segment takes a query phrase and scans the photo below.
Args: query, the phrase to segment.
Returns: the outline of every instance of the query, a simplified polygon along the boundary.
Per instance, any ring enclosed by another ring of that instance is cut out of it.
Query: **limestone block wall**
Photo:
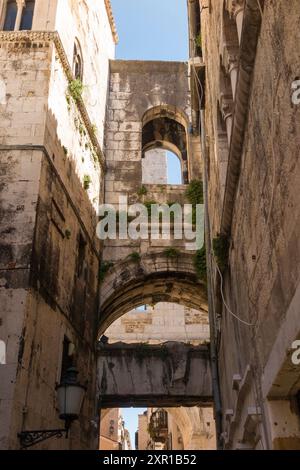
[[[42,448],[90,447],[96,439],[87,417],[94,416],[94,366],[92,358],[94,316],[97,306],[98,284],[97,280],[99,248],[93,242],[96,220],[90,199],[72,168],[53,127],[51,136],[45,137],[49,90],[52,50],[47,42],[39,42],[39,47],[24,46],[24,43],[5,42],[3,37],[1,48],[6,89],[6,101],[1,110],[6,124],[1,130],[1,209],[1,296],[2,314],[1,337],[8,344],[7,365],[1,367],[1,448],[19,448],[17,433],[26,428],[59,427],[55,398],[55,384],[60,381],[62,345],[65,334],[75,345],[78,357],[77,366],[88,374],[82,379],[90,381],[82,417],[82,425],[88,430],[81,441],[80,426],[75,427],[70,441],[51,441],[40,446]],[[78,238],[81,231],[87,242],[84,266],[78,266]],[[80,203],[84,220],[76,209],[76,197]],[[47,148],[52,149],[50,158]],[[78,275],[79,268],[83,274]]]
[[[79,42],[82,50],[83,64],[83,81],[84,87],[83,96],[91,121],[96,127],[96,133],[102,146],[103,142],[109,74],[109,60],[114,59],[115,53],[115,42],[105,4],[105,1],[96,2],[92,0],[81,2],[70,0],[58,0],[55,22],[55,29],[59,34],[61,39],[69,61],[72,65],[73,59],[75,37]]]
[[[17,433],[24,429],[56,428],[62,425],[58,419],[55,386],[60,380],[62,361],[62,346],[65,335],[75,346],[74,360],[82,382],[88,385],[80,421],[73,426],[69,440],[49,440],[36,448],[64,448],[97,448],[97,430],[91,422],[95,414],[95,362],[93,350],[98,300],[98,283],[100,244],[96,237],[96,207],[103,194],[101,153],[88,111],[88,99],[79,105],[74,100],[66,98],[68,83],[72,78],[72,57],[69,62],[57,33],[31,32],[0,33],[1,84],[4,94],[0,107],[1,116],[0,133],[1,173],[0,198],[1,209],[0,236],[0,295],[2,308],[0,336],[7,344],[7,365],[1,367],[0,448],[19,449]],[[99,79],[101,101],[107,86],[107,76],[104,72]],[[105,108],[105,99],[97,108],[100,134]],[[91,50],[86,50],[88,64]],[[96,80],[95,75],[88,71],[89,76]],[[108,61],[106,57],[106,70],[108,74]]]
[[[292,342],[299,337],[300,327],[295,308],[299,294],[299,203],[297,188],[299,177],[298,152],[299,142],[299,107],[291,102],[291,85],[299,73],[299,56],[293,36],[290,32],[298,30],[300,11],[298,1],[290,2],[288,10],[284,1],[264,2],[263,17],[255,4],[253,12],[256,26],[262,21],[256,50],[253,38],[255,31],[249,27],[250,10],[244,9],[244,23],[241,45],[244,54],[237,84],[237,98],[249,88],[243,74],[247,69],[246,62],[255,59],[249,90],[249,104],[241,100],[234,104],[239,107],[233,120],[233,130],[244,105],[247,118],[239,164],[238,177],[232,204],[233,216],[229,232],[230,238],[229,267],[225,275],[225,295],[230,308],[240,317],[255,327],[248,326],[237,321],[223,308],[222,316],[220,356],[220,373],[226,446],[233,447],[246,444],[252,448],[280,447],[286,443],[295,447],[299,434],[295,435],[293,419],[289,419],[290,427],[280,444],[271,431],[270,417],[267,401],[277,389],[276,397],[293,399],[299,388],[299,370],[292,365],[289,352]],[[207,67],[207,84],[206,123],[209,145],[209,181],[210,193],[209,202],[213,237],[219,230],[221,225],[222,205],[219,184],[224,154],[220,144],[218,122],[218,101],[220,97],[220,56],[222,41],[220,35],[224,2],[219,1],[210,15],[208,11],[202,14],[202,32],[204,56]],[[256,420],[256,434],[252,441],[247,434],[249,419]],[[225,200],[231,190],[229,183],[225,189]],[[296,420],[297,408],[292,407]]]
[[[7,364],[1,367],[0,444],[1,448],[5,448],[8,443],[11,414],[15,403],[14,399],[16,377],[20,367],[20,350],[23,346],[21,340],[24,327],[24,319],[27,308],[29,276],[37,208],[41,168],[43,155],[41,151],[34,151],[30,146],[31,144],[40,145],[43,141],[45,117],[44,111],[47,100],[47,92],[49,77],[49,48],[30,49],[1,42],[1,78],[4,85],[5,95],[0,106],[1,118],[1,128],[0,133],[1,145],[0,156],[1,175],[0,196],[1,214],[0,259],[1,281],[0,296],[2,309],[0,333],[7,346]],[[33,82],[36,86],[34,97],[29,91]],[[16,146],[25,144],[29,147],[18,150]]]
[[[209,341],[209,333],[208,316],[207,312],[194,310],[177,304],[165,303],[160,303],[152,307],[147,305],[145,310],[134,310],[124,315],[112,324],[104,334],[108,337],[110,343],[118,342],[131,343],[140,343],[159,344],[168,341],[175,341],[191,343],[195,345],[204,343]]]
[[[152,108],[163,105],[177,108],[185,115],[188,124],[190,117],[189,90],[188,86],[187,67],[184,63],[176,63],[129,61],[113,61],[111,65],[110,90],[109,97],[105,144],[108,170],[106,180],[106,202],[113,204],[117,202],[119,193],[129,193],[131,197],[140,189],[142,182],[142,120],[145,113]]]
[[[146,153],[142,161],[142,184],[168,184],[167,165],[167,158],[166,151],[157,149],[151,150]]]

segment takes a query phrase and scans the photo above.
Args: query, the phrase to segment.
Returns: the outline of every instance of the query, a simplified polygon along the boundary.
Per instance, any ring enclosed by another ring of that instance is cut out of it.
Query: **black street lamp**
[[[65,421],[65,428],[63,429],[23,431],[18,434],[22,449],[28,448],[53,437],[61,438],[65,435],[67,439],[72,422],[78,419],[83,400],[84,394],[86,388],[78,383],[77,379],[78,371],[74,368],[69,368],[67,371],[65,376],[62,381],[57,387],[57,393],[59,412],[59,416],[61,420]]]

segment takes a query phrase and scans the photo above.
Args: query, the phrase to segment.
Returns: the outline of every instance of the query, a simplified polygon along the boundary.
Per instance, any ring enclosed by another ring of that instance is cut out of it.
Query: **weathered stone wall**
[[[74,46],[75,37],[77,38],[81,46],[83,58],[83,81],[84,87],[83,96],[91,121],[97,128],[96,132],[102,147],[103,142],[109,75],[109,60],[114,59],[115,53],[115,43],[105,5],[104,1],[96,2],[93,0],[88,0],[81,2],[70,0],[58,0],[58,5],[55,24],[55,30],[59,33],[70,64],[73,60]]]
[[[97,371],[97,390],[99,401],[104,408],[119,406],[126,407],[133,406],[194,406],[198,405],[207,406],[211,405],[212,397],[212,389],[210,365],[207,346],[192,346],[174,342],[166,342],[164,347],[144,344],[127,344],[121,343],[105,345],[99,344]]]
[[[276,428],[268,411],[267,399],[275,393],[285,400],[294,397],[299,389],[300,370],[291,364],[289,351],[293,341],[300,336],[299,314],[296,319],[296,306],[299,289],[299,198],[297,190],[300,175],[298,162],[299,134],[299,107],[291,102],[291,87],[300,70],[299,54],[294,42],[299,27],[300,9],[298,1],[291,1],[287,9],[286,1],[262,2],[263,16],[255,2],[226,2],[229,11],[241,37],[240,52],[230,60],[238,60],[240,53],[239,74],[236,83],[235,112],[230,118],[230,107],[222,107],[222,88],[231,77],[228,59],[232,53],[224,33],[226,27],[222,1],[216,1],[210,13],[207,9],[202,15],[202,36],[204,57],[206,64],[206,129],[209,146],[209,206],[213,237],[221,230],[230,235],[229,265],[224,277],[226,300],[232,311],[242,319],[255,327],[243,324],[235,319],[223,308],[222,313],[219,364],[223,410],[223,427],[226,447],[248,446],[254,448],[299,446],[299,431],[295,432],[296,406],[287,421],[287,432],[277,430],[280,441],[276,440]],[[220,129],[227,134],[229,163],[224,200],[222,194],[224,147]],[[255,430],[250,437],[248,430],[250,421]],[[238,28],[244,11],[243,32]],[[250,7],[243,10],[244,3]],[[227,216],[232,212],[232,220]],[[245,120],[241,121],[244,112]]]
[[[120,196],[127,196],[129,205],[139,202],[146,204],[151,202],[184,204],[187,200],[185,196],[187,185],[175,185],[143,184],[142,173],[142,161],[143,153],[148,147],[143,146],[143,129],[153,119],[168,116],[173,123],[176,129],[180,128],[182,132],[181,140],[188,142],[181,153],[182,165],[186,170],[182,171],[192,179],[201,177],[201,163],[193,165],[195,152],[199,152],[199,143],[191,142],[189,130],[191,118],[188,67],[186,63],[165,62],[116,61],[111,63],[110,89],[105,139],[107,171],[105,179],[105,202],[118,208]],[[156,240],[152,237],[144,240],[120,239],[104,241],[103,259],[110,267],[101,286],[101,323],[100,327],[101,333],[119,316],[144,302],[149,304],[161,301],[177,301],[178,297],[185,298],[181,288],[176,297],[173,290],[174,281],[173,274],[179,278],[180,263],[185,265],[184,283],[192,274],[193,282],[197,282],[193,258],[193,247],[187,245],[187,240],[175,240],[172,229],[170,238]],[[163,139],[157,130],[150,130],[146,140],[146,144],[158,143],[158,148],[164,148],[165,143],[157,141]],[[164,252],[171,247],[178,249],[178,257],[168,257]],[[114,317],[110,319],[108,310],[112,310]],[[118,306],[111,305],[114,300],[118,302]],[[171,143],[167,141],[169,151]],[[120,211],[124,210],[124,206],[120,206]],[[178,279],[179,287],[182,280]],[[192,300],[191,294],[186,295]],[[182,304],[190,305],[181,300]],[[156,289],[165,291],[160,293]],[[196,305],[201,307],[201,302]]]
[[[106,413],[101,413],[100,418],[100,438],[99,447],[101,451],[110,450],[119,451],[119,444],[121,441],[119,434],[119,421],[123,418],[120,414],[120,408],[115,408],[110,410]]]
[[[108,108],[105,143],[108,172],[106,178],[106,203],[117,204],[121,195],[128,194],[130,203],[136,202],[138,198],[137,194],[142,184],[142,133],[143,117],[147,111],[158,106],[164,106],[177,109],[185,116],[187,127],[190,120],[190,110],[188,80],[187,74],[188,70],[186,65],[182,63],[127,61],[116,61],[111,63],[110,90]],[[188,157],[192,160],[192,154]]]
[[[169,341],[176,341],[189,343],[195,345],[209,341],[209,329],[207,312],[203,311],[197,311],[177,304],[165,303],[159,303],[153,307],[147,306],[146,310],[134,310],[124,315],[111,325],[105,333],[108,338],[110,343],[118,342],[131,343],[142,343],[157,344]]]
[[[1,276],[0,295],[2,308],[0,334],[7,344],[7,366],[1,366],[0,448],[19,448],[17,433],[24,429],[36,429],[62,427],[58,419],[55,386],[60,381],[63,339],[65,335],[75,346],[74,360],[82,382],[88,385],[80,420],[72,428],[69,440],[49,440],[37,448],[97,448],[97,430],[92,423],[95,413],[95,375],[94,342],[96,335],[96,316],[98,301],[98,283],[100,244],[96,237],[96,208],[103,194],[101,153],[92,124],[97,116],[98,137],[101,142],[108,74],[108,58],[113,57],[113,40],[104,6],[92,14],[89,5],[84,4],[85,14],[78,10],[78,2],[59,2],[59,9],[55,10],[53,1],[48,9],[37,2],[36,8],[43,17],[35,17],[33,27],[49,29],[54,24],[65,33],[60,38],[56,33],[30,32],[0,33],[1,80],[5,88],[5,99],[0,103],[1,127],[1,181],[0,264]],[[84,47],[86,86],[80,106],[72,99],[66,99],[68,83],[72,78],[73,45],[76,33]],[[64,14],[68,16],[71,30],[66,27],[66,22],[55,23]],[[97,103],[91,103],[89,92],[97,98]],[[102,52],[96,49],[101,41]],[[93,92],[97,83],[99,94]],[[90,53],[97,58],[89,61]]]
[[[157,149],[147,151],[142,161],[142,184],[162,184],[166,185],[168,183],[167,164],[167,158],[166,151]]]

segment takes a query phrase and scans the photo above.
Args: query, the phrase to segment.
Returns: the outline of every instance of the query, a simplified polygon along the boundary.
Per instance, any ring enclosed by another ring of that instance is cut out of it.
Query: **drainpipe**
[[[206,143],[205,120],[205,110],[200,108],[201,140],[202,155],[204,164],[203,179],[204,198],[205,208],[205,239],[206,251],[207,273],[208,301],[208,306],[210,329],[210,353],[214,407],[216,425],[217,441],[217,447],[219,451],[223,448],[221,440],[222,430],[222,410],[218,368],[218,360],[216,344],[216,335],[215,312],[213,293],[212,273],[211,254],[212,250],[211,241],[211,234],[208,201],[208,179],[207,164]]]

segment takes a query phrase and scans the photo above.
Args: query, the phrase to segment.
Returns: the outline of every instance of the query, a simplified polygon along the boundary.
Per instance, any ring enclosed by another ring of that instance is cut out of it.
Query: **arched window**
[[[32,28],[33,18],[35,5],[35,1],[30,1],[26,0],[23,10],[21,19],[20,30],[31,30]]]
[[[172,152],[168,151],[167,154],[167,162],[168,180],[168,184],[176,185],[180,185],[183,183],[182,180],[182,169],[180,160],[176,154]]]
[[[187,133],[185,119],[175,111],[172,111],[163,107],[158,107],[152,109],[146,113],[143,120],[142,143],[143,161],[142,165],[143,169],[143,182],[147,184],[187,184],[189,179],[188,174]]]
[[[82,52],[80,44],[78,40],[76,38],[74,46],[73,65],[73,71],[75,78],[80,80],[83,81],[83,63]]]
[[[14,31],[17,15],[18,8],[17,3],[16,1],[7,1],[5,16],[3,29],[5,31]]]
[[[8,0],[6,3],[4,10],[4,16],[3,29],[4,31],[25,30],[32,30],[33,19],[35,6],[35,1],[27,0],[23,2]]]

